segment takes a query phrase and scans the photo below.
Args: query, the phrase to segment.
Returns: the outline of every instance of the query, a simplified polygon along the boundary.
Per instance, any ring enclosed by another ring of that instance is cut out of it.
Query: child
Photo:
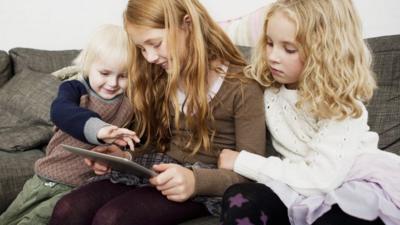
[[[134,160],[153,168],[160,174],[149,180],[152,185],[121,174],[111,173],[112,181],[133,185],[114,184],[107,180],[92,183],[84,186],[63,197],[56,205],[50,224],[104,224],[156,225],[177,224],[190,219],[218,212],[220,197],[228,186],[246,180],[231,171],[217,169],[216,164],[220,151],[228,146],[265,155],[266,135],[265,119],[262,103],[262,89],[254,80],[244,78],[243,70],[245,63],[237,50],[223,31],[210,17],[202,5],[196,0],[130,0],[125,13],[125,26],[131,40],[132,62],[129,72],[129,93],[134,105],[136,130],[140,136],[146,136],[148,142],[156,146],[157,153],[147,153],[141,157],[135,157]],[[98,174],[108,172],[108,167],[100,166],[95,162],[90,163]],[[113,146],[106,149],[120,154],[118,147]],[[70,207],[78,200],[80,207]]]
[[[60,86],[58,94],[51,107],[51,119],[59,129],[53,136],[46,149],[46,156],[38,160],[35,164],[35,175],[26,182],[22,191],[0,218],[0,224],[47,224],[56,201],[74,188],[83,184],[94,175],[90,168],[84,165],[82,158],[63,149],[60,144],[66,144],[89,149],[101,143],[116,143],[120,145],[129,145],[133,149],[133,141],[138,141],[134,132],[124,128],[118,128],[129,122],[132,116],[132,110],[128,99],[124,95],[127,84],[127,66],[128,58],[127,35],[123,28],[115,25],[103,25],[94,35],[87,46],[81,53],[75,61],[83,75],[82,79],[63,82]]]
[[[219,168],[232,170],[259,183],[234,185],[224,193],[222,219],[223,224],[384,224],[400,224],[400,158],[394,154],[377,150],[378,134],[369,131],[367,111],[363,103],[371,98],[376,85],[370,68],[371,56],[362,38],[361,24],[351,0],[278,0],[269,10],[266,16],[263,31],[252,66],[246,71],[265,87],[264,97],[267,126],[272,138],[272,144],[281,157],[262,157],[246,151],[222,150],[219,161]]]

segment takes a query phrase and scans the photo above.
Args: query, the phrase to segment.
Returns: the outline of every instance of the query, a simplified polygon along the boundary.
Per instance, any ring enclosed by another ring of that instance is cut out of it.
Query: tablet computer
[[[64,149],[68,151],[81,156],[87,158],[97,161],[102,162],[110,166],[114,170],[133,174],[140,177],[149,178],[156,176],[157,174],[156,172],[130,160],[123,158],[107,154],[96,152],[81,148],[71,146],[63,144],[61,145]]]

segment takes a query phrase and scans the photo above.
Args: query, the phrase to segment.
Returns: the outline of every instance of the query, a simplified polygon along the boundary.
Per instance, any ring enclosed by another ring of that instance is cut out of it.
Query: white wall
[[[65,49],[78,49],[83,47],[91,32],[99,25],[105,23],[122,24],[121,15],[128,0],[0,0],[0,49],[4,50],[8,50],[14,47],[26,47],[52,50]],[[400,0],[354,0],[362,18],[364,25],[364,37],[370,37],[394,34],[400,34]],[[224,20],[241,16],[249,13],[274,0],[200,0],[206,7],[212,16],[217,20]]]

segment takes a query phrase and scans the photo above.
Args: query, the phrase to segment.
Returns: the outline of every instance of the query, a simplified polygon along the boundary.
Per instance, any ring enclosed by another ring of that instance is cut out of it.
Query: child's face
[[[296,28],[295,23],[284,14],[278,11],[272,15],[268,22],[266,35],[267,37],[267,42],[266,53],[271,73],[274,79],[288,88],[293,89],[297,88],[297,86],[303,67],[303,62],[300,56],[296,42]]]
[[[165,70],[168,71],[169,67],[169,54],[167,46],[167,33],[165,29],[158,29],[154,28],[142,27],[132,25],[128,25],[127,30],[130,35],[136,46],[141,52],[146,61],[153,64],[157,64]],[[185,43],[179,43],[179,47],[185,48]],[[183,31],[177,35],[185,35],[187,34]],[[181,36],[179,40],[183,40],[185,36]]]
[[[127,74],[125,69],[120,63],[115,60],[96,60],[92,65],[88,75],[90,87],[100,96],[105,99],[111,99],[115,97],[120,94],[122,94],[127,87]]]

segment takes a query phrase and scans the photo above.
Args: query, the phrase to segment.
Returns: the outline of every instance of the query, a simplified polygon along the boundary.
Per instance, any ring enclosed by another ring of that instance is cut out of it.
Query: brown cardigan
[[[214,120],[211,127],[215,130],[211,151],[206,151],[202,149],[194,155],[192,155],[192,149],[185,147],[189,137],[184,127],[185,114],[181,113],[180,118],[181,129],[177,130],[173,122],[171,129],[172,137],[167,154],[182,163],[188,162],[193,163],[198,161],[209,164],[216,164],[221,150],[225,148],[237,150],[237,151],[244,150],[262,155],[266,155],[266,131],[265,116],[263,98],[263,90],[254,80],[243,82],[238,79],[229,78],[225,78],[223,83],[217,94],[209,103],[213,113]],[[233,184],[246,181],[245,178],[231,171],[220,169],[194,169],[195,183],[195,195],[214,195],[221,196],[226,189]],[[172,117],[171,121],[175,121]]]

